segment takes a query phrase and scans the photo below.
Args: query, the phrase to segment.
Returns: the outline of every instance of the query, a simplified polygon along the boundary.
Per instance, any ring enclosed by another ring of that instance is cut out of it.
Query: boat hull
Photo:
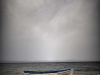
[[[34,73],[30,73],[26,72],[26,74],[24,70],[23,73],[23,75],[73,75],[73,69],[68,69],[70,70],[62,71],[58,71],[54,73],[54,71],[46,73],[44,72]]]

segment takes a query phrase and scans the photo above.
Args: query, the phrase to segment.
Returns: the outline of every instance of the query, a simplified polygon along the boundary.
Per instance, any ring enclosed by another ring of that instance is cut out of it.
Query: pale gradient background
[[[99,48],[100,44],[99,36],[100,38],[99,30],[99,26],[100,22],[99,21],[100,16],[99,12],[100,12],[99,6],[100,2],[99,0],[3,0],[2,4],[1,21],[2,21],[1,26],[2,41],[1,42],[1,50],[0,54],[1,56],[0,61],[5,62],[50,62],[63,61],[61,62],[70,61],[100,61],[99,57],[100,51],[99,52],[100,46]]]

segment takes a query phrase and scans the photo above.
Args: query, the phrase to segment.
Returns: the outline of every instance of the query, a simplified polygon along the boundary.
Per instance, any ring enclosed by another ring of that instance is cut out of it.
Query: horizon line
[[[100,61],[31,61],[32,62],[24,61],[0,61],[0,63],[60,63],[61,62],[61,63],[74,62],[100,62]]]

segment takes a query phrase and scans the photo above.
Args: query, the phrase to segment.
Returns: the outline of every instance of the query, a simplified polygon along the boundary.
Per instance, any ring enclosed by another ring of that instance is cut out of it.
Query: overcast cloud
[[[2,21],[3,19],[2,26],[2,39],[3,37],[2,44],[2,48],[1,52],[2,52],[0,61],[21,61],[25,62],[42,61],[100,61],[99,56],[100,52],[99,49],[99,36],[100,36],[98,32],[99,20],[100,17],[99,12],[99,7],[98,9],[99,4],[99,0],[4,0],[3,5],[3,14]]]

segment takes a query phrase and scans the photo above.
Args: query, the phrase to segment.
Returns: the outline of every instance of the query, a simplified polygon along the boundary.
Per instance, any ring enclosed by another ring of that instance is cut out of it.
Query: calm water
[[[18,63],[14,64],[16,63],[10,64],[12,63],[6,64],[0,64],[0,75],[22,75],[22,71],[24,70],[35,71],[47,71],[60,70],[64,69],[73,68],[74,70],[74,74],[72,75],[100,75],[100,62],[80,62],[82,63],[76,62],[78,63]]]

